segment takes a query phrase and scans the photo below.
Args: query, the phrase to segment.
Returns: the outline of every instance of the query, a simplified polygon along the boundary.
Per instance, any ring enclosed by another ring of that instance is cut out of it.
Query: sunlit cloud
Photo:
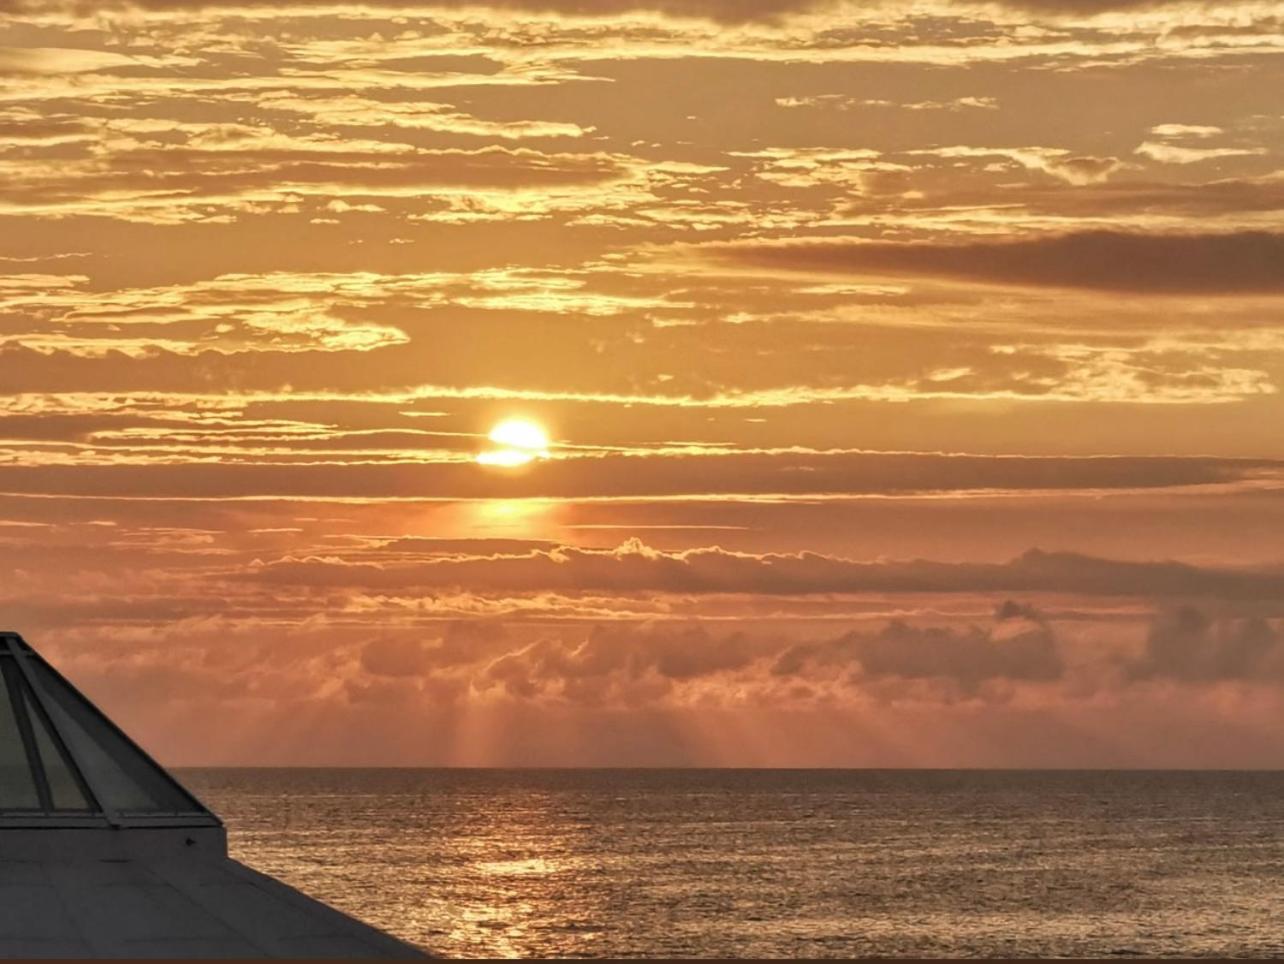
[[[0,602],[11,620],[136,731],[185,763],[203,747],[227,762],[334,762],[378,746],[389,764],[426,762],[405,733],[439,732],[440,763],[651,763],[611,757],[597,722],[625,720],[638,746],[665,743],[660,719],[681,719],[689,742],[663,761],[904,765],[1018,764],[1018,734],[1114,731],[1092,753],[1048,740],[1050,759],[1075,765],[1188,764],[1277,761],[1282,647],[1284,296],[1284,126],[1278,103],[1284,12],[1277,0],[986,0],[516,0],[284,3],[259,0],[0,0]],[[915,741],[855,759],[851,732],[913,732]],[[503,756],[514,726],[541,748],[531,760]],[[546,870],[499,861],[485,872],[505,878]],[[761,758],[727,734],[765,733]],[[239,721],[210,738],[208,718]]]

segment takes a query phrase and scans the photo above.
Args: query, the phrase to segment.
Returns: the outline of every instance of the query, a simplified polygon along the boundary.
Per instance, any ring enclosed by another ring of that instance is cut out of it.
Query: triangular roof
[[[51,666],[16,633],[0,632],[0,827],[183,827],[222,826],[216,817]]]
[[[0,958],[60,957],[81,958],[265,958],[269,957],[424,958],[424,952],[228,858],[224,825],[16,634],[0,632],[0,911]]]

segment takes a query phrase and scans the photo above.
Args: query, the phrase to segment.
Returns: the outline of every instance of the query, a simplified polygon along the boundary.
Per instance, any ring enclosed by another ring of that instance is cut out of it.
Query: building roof
[[[15,633],[0,635],[0,957],[128,957],[261,958],[280,957],[423,958],[425,953],[229,858],[223,823]]]
[[[0,786],[0,827],[93,827],[220,826],[220,821],[15,633],[0,633]]]

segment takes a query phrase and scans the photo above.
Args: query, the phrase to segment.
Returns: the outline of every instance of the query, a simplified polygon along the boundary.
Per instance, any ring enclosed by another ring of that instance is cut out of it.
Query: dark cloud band
[[[1156,294],[1284,293],[1284,234],[1252,231],[1211,234],[1151,234],[1105,231],[1094,231],[1007,241],[882,243],[842,239],[799,242],[757,242],[729,245],[719,250],[720,258],[765,268],[859,275],[925,276],[993,284],[1091,289]]]
[[[794,594],[887,592],[898,593],[956,593],[1033,592],[1089,595],[1269,600],[1284,596],[1284,573],[1276,569],[1221,569],[1167,561],[1141,562],[1105,559],[1072,553],[1032,550],[1006,563],[955,563],[920,560],[866,562],[807,552],[793,554],[732,552],[716,547],[664,553],[632,539],[613,551],[567,547],[523,554],[459,557],[409,565],[356,563],[334,558],[287,558],[260,565],[240,579],[282,585],[412,590],[464,586],[483,591],[528,592],[549,589],[568,591]]]

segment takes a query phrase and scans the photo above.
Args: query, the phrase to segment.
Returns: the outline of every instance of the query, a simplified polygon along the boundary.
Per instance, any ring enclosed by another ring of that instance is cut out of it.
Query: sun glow
[[[510,467],[525,465],[538,458],[548,458],[550,441],[546,430],[534,421],[521,418],[513,418],[502,421],[493,427],[488,436],[489,440],[498,447],[479,454],[476,459],[480,464],[493,466]]]

